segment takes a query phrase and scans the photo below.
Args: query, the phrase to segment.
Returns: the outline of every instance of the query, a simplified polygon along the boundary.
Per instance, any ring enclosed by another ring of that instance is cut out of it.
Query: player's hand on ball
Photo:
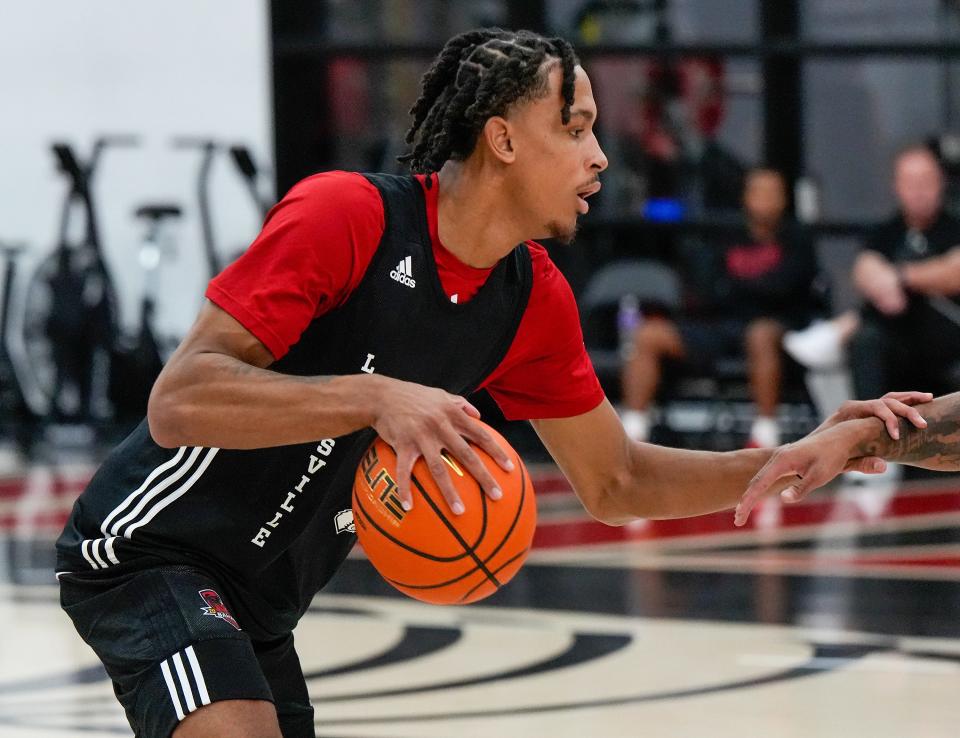
[[[865,473],[881,473],[886,467],[886,461],[877,457],[862,457],[850,458],[850,443],[842,427],[834,427],[810,435],[794,443],[780,447],[750,482],[735,511],[735,525],[740,526],[745,524],[753,508],[765,497],[778,493],[785,502],[791,503],[800,501],[810,492],[827,483],[844,471],[859,471]]]
[[[459,461],[479,483],[488,497],[495,500],[503,496],[493,477],[466,441],[470,441],[486,451],[504,471],[511,471],[514,465],[504,450],[477,421],[480,417],[479,411],[464,398],[442,390],[399,380],[384,378],[389,381],[378,404],[379,410],[371,427],[395,450],[397,457],[397,484],[401,503],[406,510],[412,509],[411,472],[418,458],[422,457],[452,512],[458,515],[464,511],[464,505],[449,477],[451,472],[441,454],[445,450]]]

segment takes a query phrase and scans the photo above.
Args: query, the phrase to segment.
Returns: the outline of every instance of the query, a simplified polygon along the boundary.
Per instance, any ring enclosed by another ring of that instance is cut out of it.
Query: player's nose
[[[595,151],[590,161],[590,169],[598,173],[604,171],[608,166],[608,160],[598,142]]]

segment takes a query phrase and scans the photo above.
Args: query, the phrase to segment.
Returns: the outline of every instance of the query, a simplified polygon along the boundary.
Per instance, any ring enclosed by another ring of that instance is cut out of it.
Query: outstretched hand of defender
[[[422,457],[452,512],[459,515],[466,509],[451,480],[449,468],[441,456],[446,450],[459,461],[479,483],[488,497],[495,500],[501,497],[502,493],[492,475],[468,443],[472,442],[489,454],[504,471],[513,470],[513,463],[505,451],[476,420],[480,418],[480,412],[464,398],[442,390],[399,380],[391,381],[373,425],[374,430],[393,448],[397,456],[397,484],[401,503],[406,510],[412,509],[413,499],[411,484],[412,470],[417,460]]]
[[[736,509],[735,524],[741,526],[746,523],[750,513],[759,501],[768,495],[779,492],[782,500],[789,503],[798,502],[811,491],[827,483],[843,471],[857,471],[869,474],[879,473],[885,470],[887,462],[877,457],[850,457],[851,446],[841,424],[847,420],[876,417],[882,421],[889,435],[895,440],[899,439],[899,418],[905,418],[919,429],[927,426],[926,422],[913,405],[929,402],[933,397],[931,393],[911,392],[891,392],[876,400],[847,402],[811,434],[797,442],[780,447],[750,482]]]
[[[934,397],[932,393],[909,391],[907,392],[890,392],[877,399],[865,401],[849,401],[844,403],[814,431],[811,435],[827,429],[847,420],[876,417],[882,420],[891,438],[899,441],[899,418],[903,417],[919,428],[926,427],[926,422],[914,406],[932,401]]]

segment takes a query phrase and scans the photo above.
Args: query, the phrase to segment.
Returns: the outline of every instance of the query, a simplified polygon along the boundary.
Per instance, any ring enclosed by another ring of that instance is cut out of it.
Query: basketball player
[[[960,471],[960,392],[943,396],[921,406],[924,423],[913,429],[900,419],[896,428],[888,425],[888,433],[879,432],[875,418],[849,420],[834,428],[822,428],[800,441],[777,449],[751,482],[736,509],[735,519],[736,525],[744,525],[753,507],[765,496],[779,491],[783,500],[790,503],[803,499],[808,493],[832,479],[851,457],[894,460],[901,463],[939,471]],[[895,397],[903,393],[891,393],[884,397]],[[847,403],[852,407],[861,403]]]
[[[293,641],[292,628],[355,543],[350,524],[350,490],[356,464],[376,432],[397,450],[399,499],[411,508],[410,473],[416,458],[424,458],[454,514],[464,510],[439,457],[443,448],[460,458],[494,500],[501,495],[466,441],[474,441],[508,469],[507,457],[473,421],[479,414],[462,396],[485,386],[510,418],[530,420],[592,515],[613,525],[640,517],[695,515],[732,507],[752,475],[771,457],[764,449],[714,455],[630,443],[598,384],[584,349],[574,297],[542,247],[527,239],[550,237],[569,242],[607,163],[592,130],[597,113],[588,78],[567,42],[523,32],[478,29],[451,39],[425,75],[408,137],[411,177],[331,172],[299,182],[271,213],[250,251],[210,283],[206,307],[154,386],[147,418],[106,460],[76,504],[57,546],[62,605],[105,666],[137,736],[189,738],[313,737],[313,712]],[[871,414],[922,422],[910,404],[928,398],[911,394],[848,407],[832,420]],[[879,461],[859,452],[841,465],[866,470]]]

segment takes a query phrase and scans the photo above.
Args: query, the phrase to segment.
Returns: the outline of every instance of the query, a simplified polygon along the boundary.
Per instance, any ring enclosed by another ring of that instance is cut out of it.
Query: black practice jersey
[[[58,571],[116,571],[165,563],[186,563],[209,571],[223,582],[243,627],[267,638],[288,632],[355,543],[349,500],[355,469],[374,432],[370,429],[301,444],[251,450],[182,447],[168,450],[153,443],[145,420],[106,460],[78,500],[58,544]],[[360,284],[343,305],[315,319],[288,353],[270,368],[291,375],[340,375],[372,371],[466,395],[478,386],[500,362],[510,346],[525,309],[532,281],[528,248],[522,244],[499,263],[475,297],[465,304],[452,304],[444,293],[435,268],[421,186],[413,177],[367,175],[383,197],[386,225],[384,236]]]

